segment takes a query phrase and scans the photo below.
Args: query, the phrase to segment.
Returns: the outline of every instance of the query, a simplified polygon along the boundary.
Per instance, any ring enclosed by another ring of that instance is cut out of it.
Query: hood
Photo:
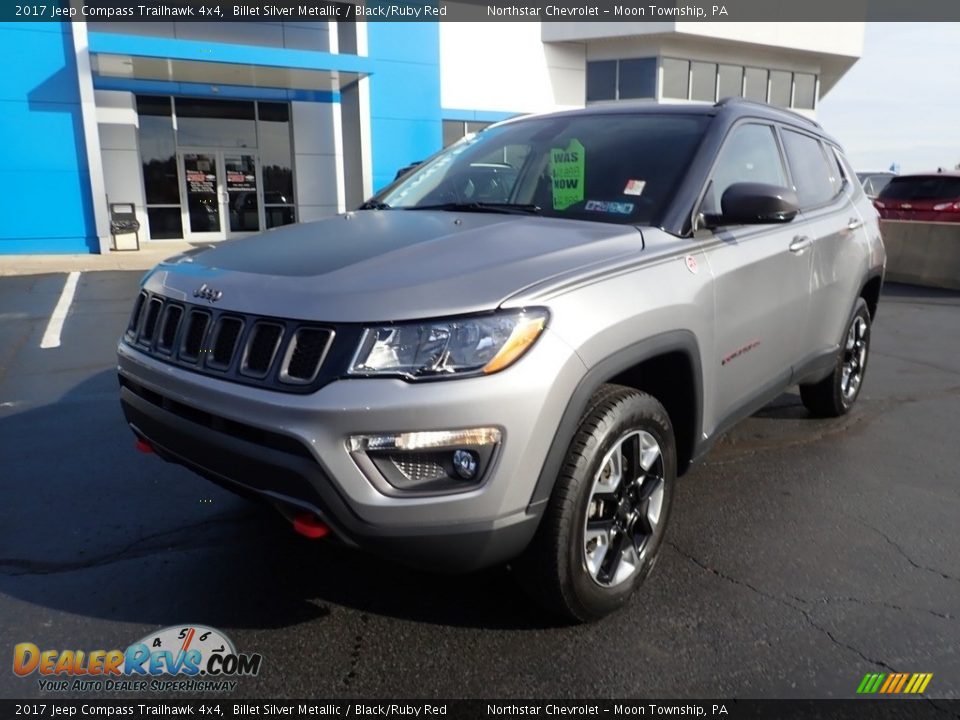
[[[193,294],[203,283],[222,293],[216,308],[296,319],[312,319],[329,322],[369,322],[425,318],[492,310],[507,298],[529,286],[595,269],[597,265],[642,252],[642,234],[633,226],[502,214],[388,210],[350,213],[315,222],[284,227],[247,238],[223,243],[161,263],[145,280],[147,289],[188,302],[197,302]]]

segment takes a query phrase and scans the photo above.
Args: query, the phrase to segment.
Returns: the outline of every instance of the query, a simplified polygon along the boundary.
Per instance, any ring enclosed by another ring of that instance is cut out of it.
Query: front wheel
[[[820,417],[836,417],[846,414],[854,404],[860,392],[866,371],[870,344],[871,317],[868,306],[863,298],[859,298],[852,318],[848,327],[844,342],[840,347],[833,372],[826,379],[814,384],[800,385],[801,398],[806,408],[814,415]]]
[[[653,396],[626,387],[607,384],[594,396],[572,442],[537,534],[518,566],[520,580],[541,603],[561,616],[580,622],[598,619],[621,607],[651,571],[660,549],[672,502],[676,475],[676,454],[673,428],[665,409]]]

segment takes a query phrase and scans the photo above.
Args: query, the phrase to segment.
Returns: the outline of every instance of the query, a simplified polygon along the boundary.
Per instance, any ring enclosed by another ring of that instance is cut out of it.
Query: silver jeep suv
[[[146,276],[118,351],[122,407],[140,446],[230,488],[267,499],[309,537],[324,536],[428,568],[464,571],[513,560],[519,579],[548,607],[576,621],[596,619],[621,606],[650,571],[662,543],[678,477],[700,459],[724,431],[795,383],[813,415],[836,416],[848,412],[862,386],[885,260],[877,216],[838,144],[815,123],[792,113],[744,101],[724,101],[714,106],[604,106],[502,122],[443,151],[401,177],[354,212],[188,253],[161,263]]]

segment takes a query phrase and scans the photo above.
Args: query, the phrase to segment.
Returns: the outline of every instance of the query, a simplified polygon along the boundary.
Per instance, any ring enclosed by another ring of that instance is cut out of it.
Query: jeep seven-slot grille
[[[319,361],[325,351],[328,340],[324,330],[313,328],[302,328],[297,330],[294,337],[289,346],[288,357],[284,367],[281,371],[281,379],[297,383],[309,383],[315,378],[319,368]]]
[[[264,377],[268,373],[276,355],[284,330],[283,326],[265,322],[258,322],[251,332],[251,336],[248,342],[244,359],[241,366],[241,373],[254,377]]]
[[[229,316],[222,316],[216,325],[207,362],[208,366],[222,370],[228,369],[232,361],[243,326],[243,320],[237,317]]]
[[[180,352],[180,359],[195,362],[199,359],[203,348],[203,341],[206,336],[211,314],[198,310],[192,310],[188,315],[183,343]]]
[[[306,392],[315,385],[334,336],[333,330],[300,321],[263,317],[207,308],[175,301],[144,291],[137,298],[125,338],[127,342],[156,359],[211,376],[248,384],[295,392]]]
[[[182,318],[183,309],[180,305],[168,304],[165,310],[162,328],[157,343],[157,349],[162,352],[167,354],[171,353],[174,347],[174,342],[179,324]]]

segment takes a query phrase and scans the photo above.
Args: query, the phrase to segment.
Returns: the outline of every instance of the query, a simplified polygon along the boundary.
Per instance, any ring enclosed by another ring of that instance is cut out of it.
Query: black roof
[[[621,101],[591,105],[580,109],[514,117],[497,124],[523,123],[529,120],[571,117],[597,117],[609,115],[637,115],[696,116],[712,118],[706,127],[699,151],[695,153],[679,185],[673,193],[673,198],[654,221],[655,225],[676,236],[685,237],[691,234],[692,210],[699,197],[711,169],[713,161],[732,125],[741,119],[749,118],[782,124],[814,135],[838,147],[839,143],[824,132],[820,125],[810,118],[795,112],[763,103],[740,98],[727,98],[714,104],[699,103],[665,104],[648,101]]]
[[[592,105],[579,109],[520,116],[506,121],[511,122],[537,117],[545,118],[571,115],[590,116],[624,114],[702,115],[723,118],[730,123],[743,117],[751,117],[784,123],[815,134],[838,146],[838,142],[826,133],[816,121],[796,112],[764,103],[737,97],[725,98],[714,104],[699,103],[681,104],[659,103],[648,101],[619,101]]]

